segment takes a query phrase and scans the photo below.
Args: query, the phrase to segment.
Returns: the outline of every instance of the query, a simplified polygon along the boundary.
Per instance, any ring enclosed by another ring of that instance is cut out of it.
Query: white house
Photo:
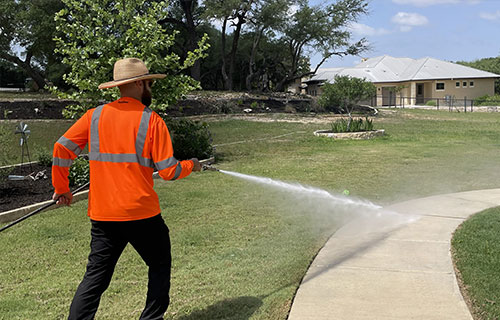
[[[366,59],[354,67],[346,68],[329,68],[319,69],[317,73],[303,83],[306,87],[305,92],[314,96],[322,94],[321,86],[326,82],[332,82],[336,75],[345,75],[365,79],[372,82],[377,88],[376,106],[393,105],[396,101],[411,105],[421,105],[432,99],[442,98],[469,99],[474,99],[481,96],[494,94],[495,79],[500,77],[499,75],[465,66],[428,57],[420,59],[398,58],[386,55],[378,57]],[[401,90],[393,90],[397,87]]]

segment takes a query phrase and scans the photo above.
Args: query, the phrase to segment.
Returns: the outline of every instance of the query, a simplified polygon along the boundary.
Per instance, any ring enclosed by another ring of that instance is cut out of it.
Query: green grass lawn
[[[216,172],[201,172],[176,182],[156,182],[156,189],[160,197],[164,217],[171,231],[173,251],[172,301],[166,319],[285,319],[295,292],[312,259],[324,242],[338,227],[337,212],[320,212],[290,196]],[[454,113],[418,110],[388,110],[374,120],[375,127],[386,129],[386,137],[365,141],[338,141],[312,136],[314,130],[330,128],[328,123],[253,122],[241,120],[209,120],[218,159],[217,166],[222,169],[316,186],[335,193],[349,189],[351,196],[366,198],[381,205],[434,194],[499,187],[500,172],[497,168],[500,140],[500,113]],[[85,201],[70,208],[62,208],[33,217],[0,235],[0,314],[9,319],[64,319],[72,296],[84,272],[90,237]],[[139,256],[128,247],[120,260],[110,287],[103,297],[97,319],[136,319],[141,312],[145,298],[147,271]],[[68,123],[52,122],[51,128],[58,130]],[[270,120],[283,120],[283,115],[269,115]],[[0,122],[0,129],[7,124]]]
[[[499,240],[500,234],[500,207],[486,210],[473,216],[462,224],[455,232],[452,240],[453,250],[453,255],[456,267],[460,270],[460,278],[467,294],[475,319],[500,319],[500,278],[500,244]]]
[[[74,121],[66,120],[23,120],[24,124],[28,124],[31,133],[28,139],[28,148],[31,160],[36,161],[39,153],[48,153],[52,154],[52,149],[54,144],[59,138],[71,125]],[[20,163],[22,152],[20,144],[20,135],[15,133],[17,127],[20,121],[18,120],[0,120],[0,166]],[[26,152],[24,155],[24,162],[29,162]]]
[[[41,92],[0,92],[0,100],[24,99],[42,100],[47,99],[57,99],[57,96],[52,95],[51,93]]]

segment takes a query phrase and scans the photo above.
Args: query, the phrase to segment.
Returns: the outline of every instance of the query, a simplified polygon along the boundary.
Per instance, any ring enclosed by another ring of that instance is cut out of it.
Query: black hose
[[[9,228],[26,219],[50,207],[55,204],[56,204],[57,200],[52,200],[51,202],[46,204],[30,213],[26,215],[25,215],[18,219],[1,228],[0,227],[0,232],[1,232]],[[72,192],[74,194],[78,193],[90,185],[88,181],[87,183],[79,187]]]

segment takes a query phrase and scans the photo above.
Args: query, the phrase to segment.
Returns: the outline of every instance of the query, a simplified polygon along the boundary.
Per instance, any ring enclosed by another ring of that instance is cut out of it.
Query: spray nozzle
[[[220,170],[210,165],[205,165],[205,163],[202,167],[202,171],[218,171]]]

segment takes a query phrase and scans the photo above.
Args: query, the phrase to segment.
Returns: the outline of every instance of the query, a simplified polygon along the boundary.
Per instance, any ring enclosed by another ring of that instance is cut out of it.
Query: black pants
[[[140,319],[163,319],[163,315],[167,309],[169,304],[171,257],[169,231],[160,214],[151,218],[141,220],[120,222],[108,221],[92,221],[90,253],[86,273],[76,292],[71,305],[69,317],[70,320],[93,319],[98,307],[102,293],[106,290],[110,282],[117,262],[126,245],[130,242],[149,268],[148,277],[148,288],[145,308],[142,313]]]

